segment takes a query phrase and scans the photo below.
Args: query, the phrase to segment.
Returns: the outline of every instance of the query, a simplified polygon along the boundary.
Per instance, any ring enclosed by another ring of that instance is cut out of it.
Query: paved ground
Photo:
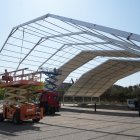
[[[97,109],[97,110],[96,114],[93,109],[83,109],[75,107],[69,107],[65,106],[60,113],[56,113],[58,114],[54,116],[48,116],[46,117],[37,124],[33,124],[31,121],[25,122],[21,125],[15,125],[10,122],[4,121],[6,122],[0,123],[0,140],[140,140],[140,117],[138,117],[138,113],[134,111],[122,111]]]

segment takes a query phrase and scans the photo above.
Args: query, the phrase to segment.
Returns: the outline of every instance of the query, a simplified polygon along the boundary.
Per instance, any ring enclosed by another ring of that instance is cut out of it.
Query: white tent
[[[57,78],[58,80],[57,85],[59,85],[67,78],[69,74],[83,65],[96,57],[99,56],[106,57],[104,56],[109,57],[115,57],[119,58],[123,57],[130,58],[138,58],[139,56],[135,54],[125,51],[121,51],[111,50],[113,51],[107,50],[103,50],[99,51],[83,51],[81,52],[77,55],[62,66],[58,69],[61,71],[62,71],[62,75],[58,76]]]
[[[58,81],[57,84],[59,85],[66,79],[67,83],[72,77],[75,80],[88,71],[93,70],[93,65],[98,68],[98,64],[94,64],[96,57],[99,56],[103,58],[106,57],[118,57],[118,59],[125,57],[129,62],[133,57],[133,60],[139,60],[140,54],[140,35],[134,33],[123,31],[116,29],[82,21],[56,15],[50,14],[45,15],[37,18],[14,27],[11,31],[3,45],[0,49],[0,73],[3,73],[4,69],[8,69],[8,71],[19,70],[17,69],[28,68],[34,72],[39,71],[39,69],[43,67],[47,69],[54,68],[62,70],[62,75],[58,77]],[[100,60],[100,64],[105,61],[98,59],[98,63]],[[93,59],[95,60],[91,63],[88,62]],[[132,63],[127,63],[131,67]],[[90,96],[90,93],[87,93],[87,96]],[[89,66],[85,66],[86,63]],[[70,94],[75,94],[74,92]]]
[[[65,96],[76,96],[93,97],[98,97],[103,94],[106,90],[118,80],[132,74],[137,72],[140,71],[140,61],[126,60],[109,60],[99,66],[89,71],[80,77],[74,85],[66,92]]]

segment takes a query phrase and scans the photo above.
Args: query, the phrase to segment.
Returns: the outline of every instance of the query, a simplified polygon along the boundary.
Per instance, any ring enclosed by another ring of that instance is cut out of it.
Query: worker
[[[49,105],[48,107],[48,102],[46,100],[44,108],[45,110],[45,115],[48,115]]]
[[[135,109],[138,109],[139,105],[139,101],[137,100],[134,101]]]
[[[58,72],[56,68],[54,68],[54,74],[57,74]]]
[[[4,74],[6,77],[10,75],[9,74],[7,70],[8,69],[5,69],[5,73]]]
[[[2,75],[2,80],[6,81],[7,84],[9,80],[8,81],[9,74],[6,68],[5,71],[5,72],[3,76]]]
[[[140,98],[138,101],[138,107],[139,117],[140,115]]]
[[[3,76],[2,75],[2,80],[4,80],[6,81],[7,84],[9,80],[10,82],[13,81],[13,77],[11,76],[9,76],[9,74],[6,68],[5,71],[5,72]]]

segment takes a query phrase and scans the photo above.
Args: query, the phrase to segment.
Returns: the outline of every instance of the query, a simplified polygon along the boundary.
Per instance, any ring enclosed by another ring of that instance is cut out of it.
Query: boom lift
[[[0,113],[0,121],[2,121],[5,119],[9,119],[13,121],[13,123],[17,124],[20,123],[25,120],[31,119],[34,121],[32,122],[37,122],[41,119],[43,118],[43,109],[36,105],[33,101],[33,100],[35,97],[35,95],[33,94],[36,90],[37,87],[41,87],[42,85],[41,78],[41,74],[39,73],[29,73],[25,74],[25,70],[27,70],[27,68],[26,68],[15,71],[7,72],[7,70],[4,71],[6,72],[0,75],[1,77],[0,88],[4,88],[5,90],[3,105],[3,111],[4,112]],[[18,75],[16,74],[17,72],[21,74]]]
[[[60,109],[60,105],[61,107],[59,100],[59,94],[57,92],[58,85],[56,84],[57,80],[57,76],[61,74],[61,72],[57,69],[56,68],[52,69],[48,69],[44,68],[45,69],[41,69],[41,73],[45,74],[48,77],[46,78],[45,79],[45,85],[43,90],[39,91],[37,91],[41,93],[40,100],[40,106],[44,108],[44,115],[48,114],[52,115],[50,114],[55,114],[56,111],[57,113]]]

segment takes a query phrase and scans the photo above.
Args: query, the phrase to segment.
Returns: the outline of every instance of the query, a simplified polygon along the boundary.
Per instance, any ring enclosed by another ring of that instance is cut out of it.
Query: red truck
[[[59,100],[59,96],[58,93],[57,93],[50,91],[45,90],[41,90],[37,92],[41,93],[40,97],[39,101],[40,99],[40,107],[44,109],[44,115],[50,114],[49,115],[55,114],[55,112],[59,112],[61,105]]]

